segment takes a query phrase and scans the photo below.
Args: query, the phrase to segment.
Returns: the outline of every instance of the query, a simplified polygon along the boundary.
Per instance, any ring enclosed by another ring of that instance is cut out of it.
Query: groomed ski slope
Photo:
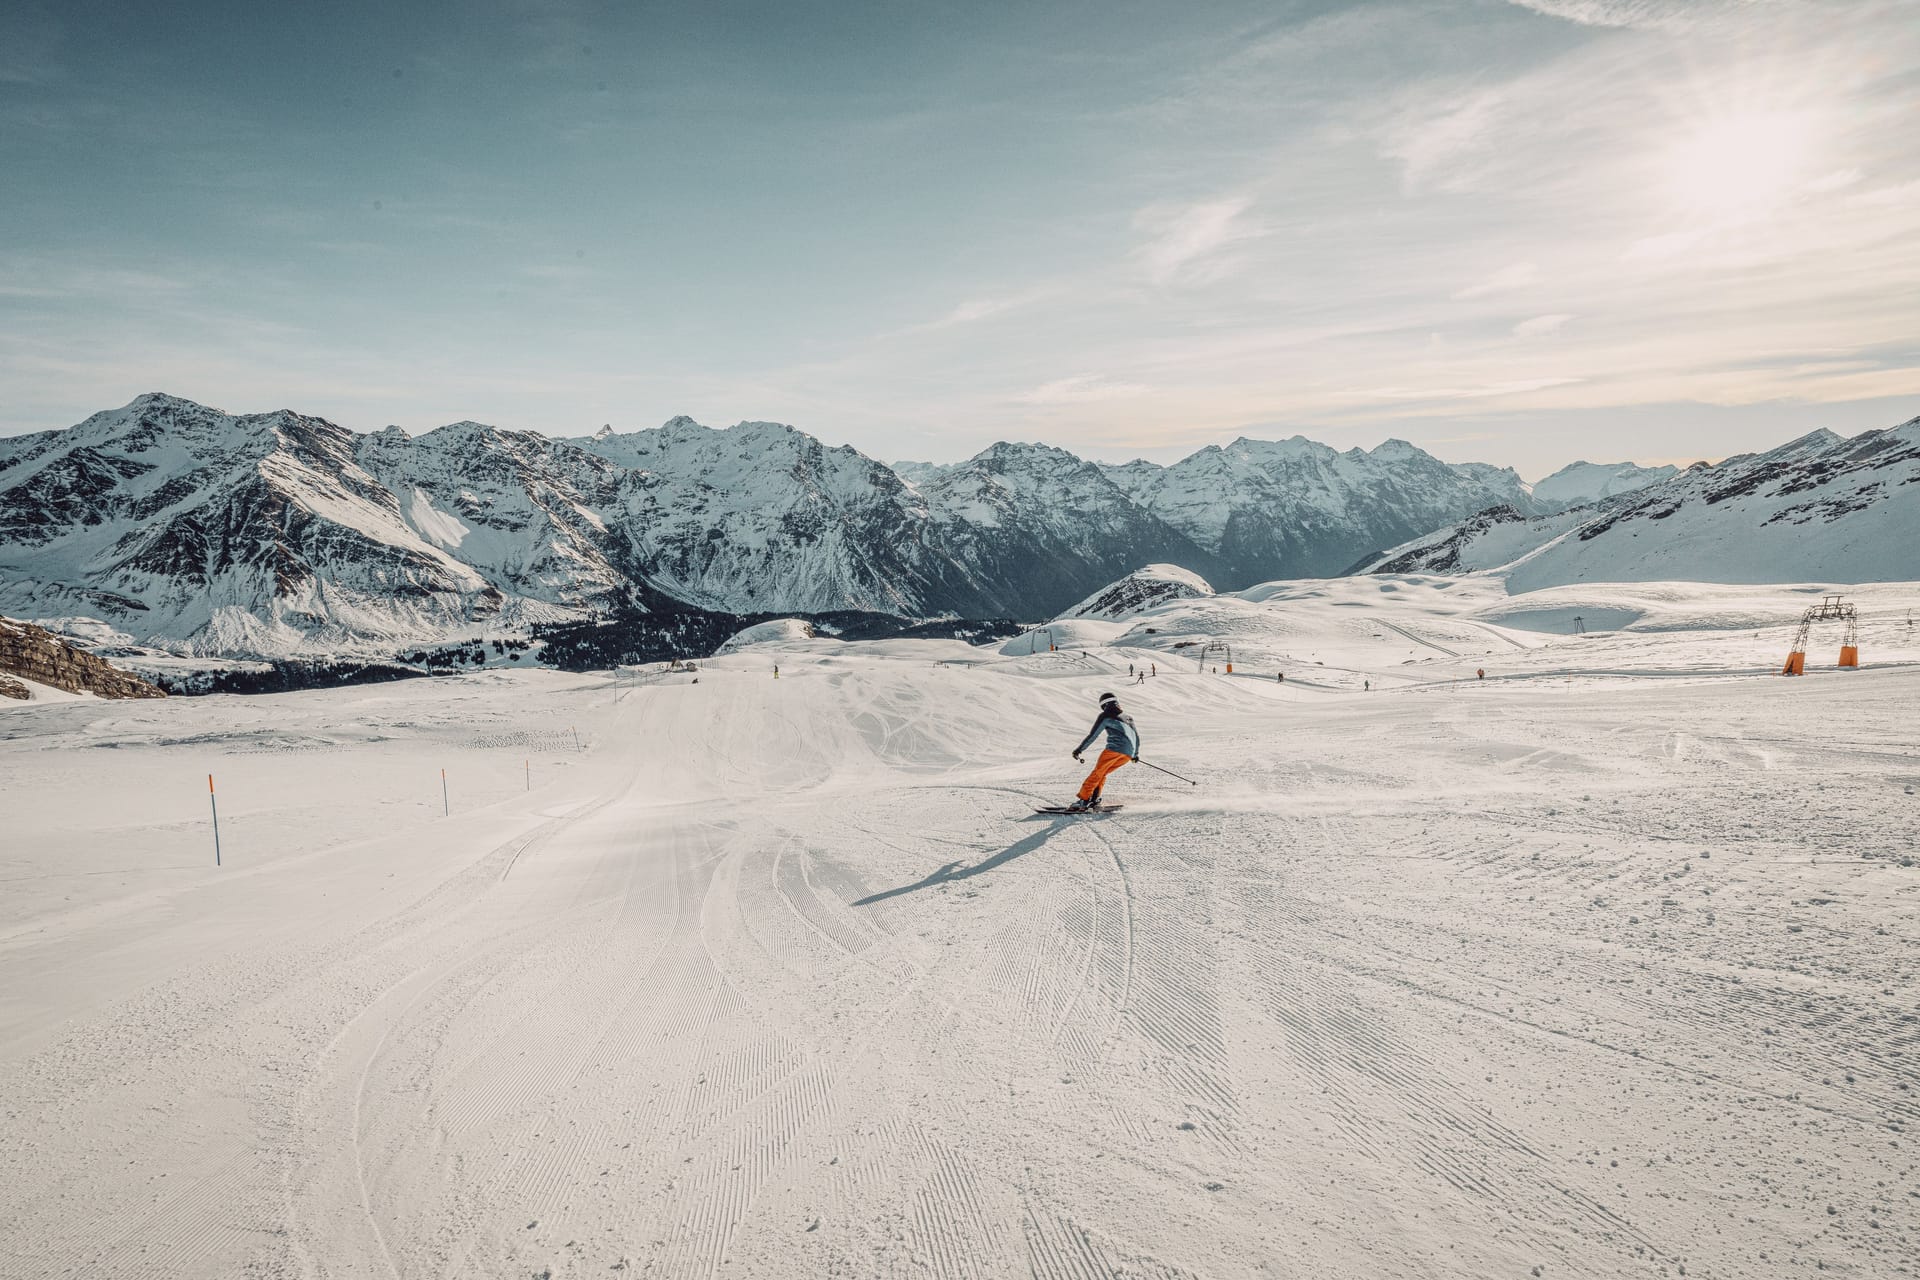
[[[1163,652],[1103,647],[1008,657],[945,643],[782,642],[641,682],[517,671],[273,697],[32,704],[0,715],[0,1274],[73,1277],[1104,1276],[1763,1276],[1911,1274],[1920,1246],[1920,911],[1919,653],[1884,627],[1859,673],[1835,673],[1822,647],[1801,681],[1725,672],[1776,639],[1689,669],[1683,634],[1513,638],[1483,683],[1460,620],[1383,616],[1455,656],[1395,636],[1282,686],[1267,673],[1205,674]],[[1109,787],[1125,813],[1084,820],[1030,814],[1070,796],[1081,771],[1066,757],[1110,686],[1142,724],[1148,757],[1202,781],[1195,789],[1134,765]],[[213,868],[205,774],[217,776],[225,866]],[[1297,611],[1280,647],[1336,634]],[[1159,678],[1128,688],[1127,662],[1159,661]]]

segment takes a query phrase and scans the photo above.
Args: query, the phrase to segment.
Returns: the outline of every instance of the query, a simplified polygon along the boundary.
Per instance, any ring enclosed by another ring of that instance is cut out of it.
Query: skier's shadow
[[[856,907],[875,904],[892,898],[943,884],[962,880],[991,871],[1038,849],[1067,824],[1065,817],[1058,817],[1039,830],[980,862],[968,865],[957,861],[948,863],[917,882],[869,895],[852,903]]]

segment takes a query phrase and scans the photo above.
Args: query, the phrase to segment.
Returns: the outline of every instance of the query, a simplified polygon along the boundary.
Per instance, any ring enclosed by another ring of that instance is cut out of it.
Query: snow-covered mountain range
[[[1225,447],[1210,446],[1168,467],[1140,461],[1103,469],[1129,497],[1191,539],[1218,562],[1206,576],[1228,590],[1270,579],[1334,575],[1367,553],[1417,535],[1470,512],[1503,503],[1532,510],[1528,488],[1514,470],[1478,464],[1446,464],[1405,441],[1389,440],[1370,452],[1355,448],[1344,452],[1297,436],[1280,442],[1240,439]]]
[[[1820,430],[1764,453],[1740,455],[1714,465],[1699,464],[1650,486],[1549,515],[1529,515],[1511,506],[1491,509],[1385,552],[1360,567],[1365,573],[1464,573],[1499,569],[1513,593],[1581,582],[1704,581],[1730,583],[1903,581],[1920,576],[1920,417],[1901,425],[1845,438]]]
[[[963,463],[896,469],[778,423],[747,422],[719,431],[679,417],[656,429],[567,440],[464,421],[414,437],[395,427],[365,435],[292,411],[238,415],[154,393],[65,429],[0,439],[0,609],[22,617],[103,619],[136,640],[195,653],[274,654],[509,629],[621,607],[697,607],[735,612],[861,609],[916,615],[1045,617],[1144,563],[1173,562],[1227,584],[1336,569],[1359,554],[1499,501],[1529,501],[1513,472],[1445,464],[1401,442],[1343,454],[1307,441],[1241,442],[1172,465],[1101,466],[1047,445],[999,443]]]
[[[413,437],[396,427],[365,435],[290,410],[240,416],[155,393],[66,429],[0,439],[0,612],[36,619],[100,618],[133,640],[185,653],[266,655],[376,648],[638,610],[698,608],[730,613],[877,611],[912,616],[1047,618],[1144,564],[1176,565],[1228,590],[1271,579],[1331,574],[1376,551],[1497,506],[1526,519],[1573,496],[1631,485],[1641,472],[1632,466],[1572,468],[1545,501],[1509,469],[1443,462],[1402,441],[1342,452],[1299,438],[1208,447],[1175,464],[1102,465],[1042,444],[998,443],[960,464],[886,464],[778,423],[750,422],[719,430],[679,417],[656,429],[564,439],[463,421]]]
[[[1645,467],[1632,463],[1598,464],[1579,460],[1532,484],[1530,494],[1535,509],[1543,513],[1561,510],[1629,492],[1670,478],[1679,473],[1679,468],[1671,465]]]

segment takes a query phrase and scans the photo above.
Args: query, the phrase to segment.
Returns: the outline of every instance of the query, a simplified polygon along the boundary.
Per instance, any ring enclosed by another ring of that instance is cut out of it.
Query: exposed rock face
[[[108,698],[154,698],[167,696],[159,688],[65,642],[40,627],[7,618],[0,618],[0,672],[10,673],[52,687],[75,693],[89,693]],[[24,698],[28,696],[25,686],[0,675],[0,696]]]

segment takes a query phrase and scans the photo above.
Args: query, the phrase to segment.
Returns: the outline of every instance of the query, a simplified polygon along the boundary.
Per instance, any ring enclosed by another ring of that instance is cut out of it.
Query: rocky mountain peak
[[[1432,460],[1432,455],[1403,439],[1397,438],[1388,438],[1366,455],[1376,461],[1391,462],[1417,459]]]

